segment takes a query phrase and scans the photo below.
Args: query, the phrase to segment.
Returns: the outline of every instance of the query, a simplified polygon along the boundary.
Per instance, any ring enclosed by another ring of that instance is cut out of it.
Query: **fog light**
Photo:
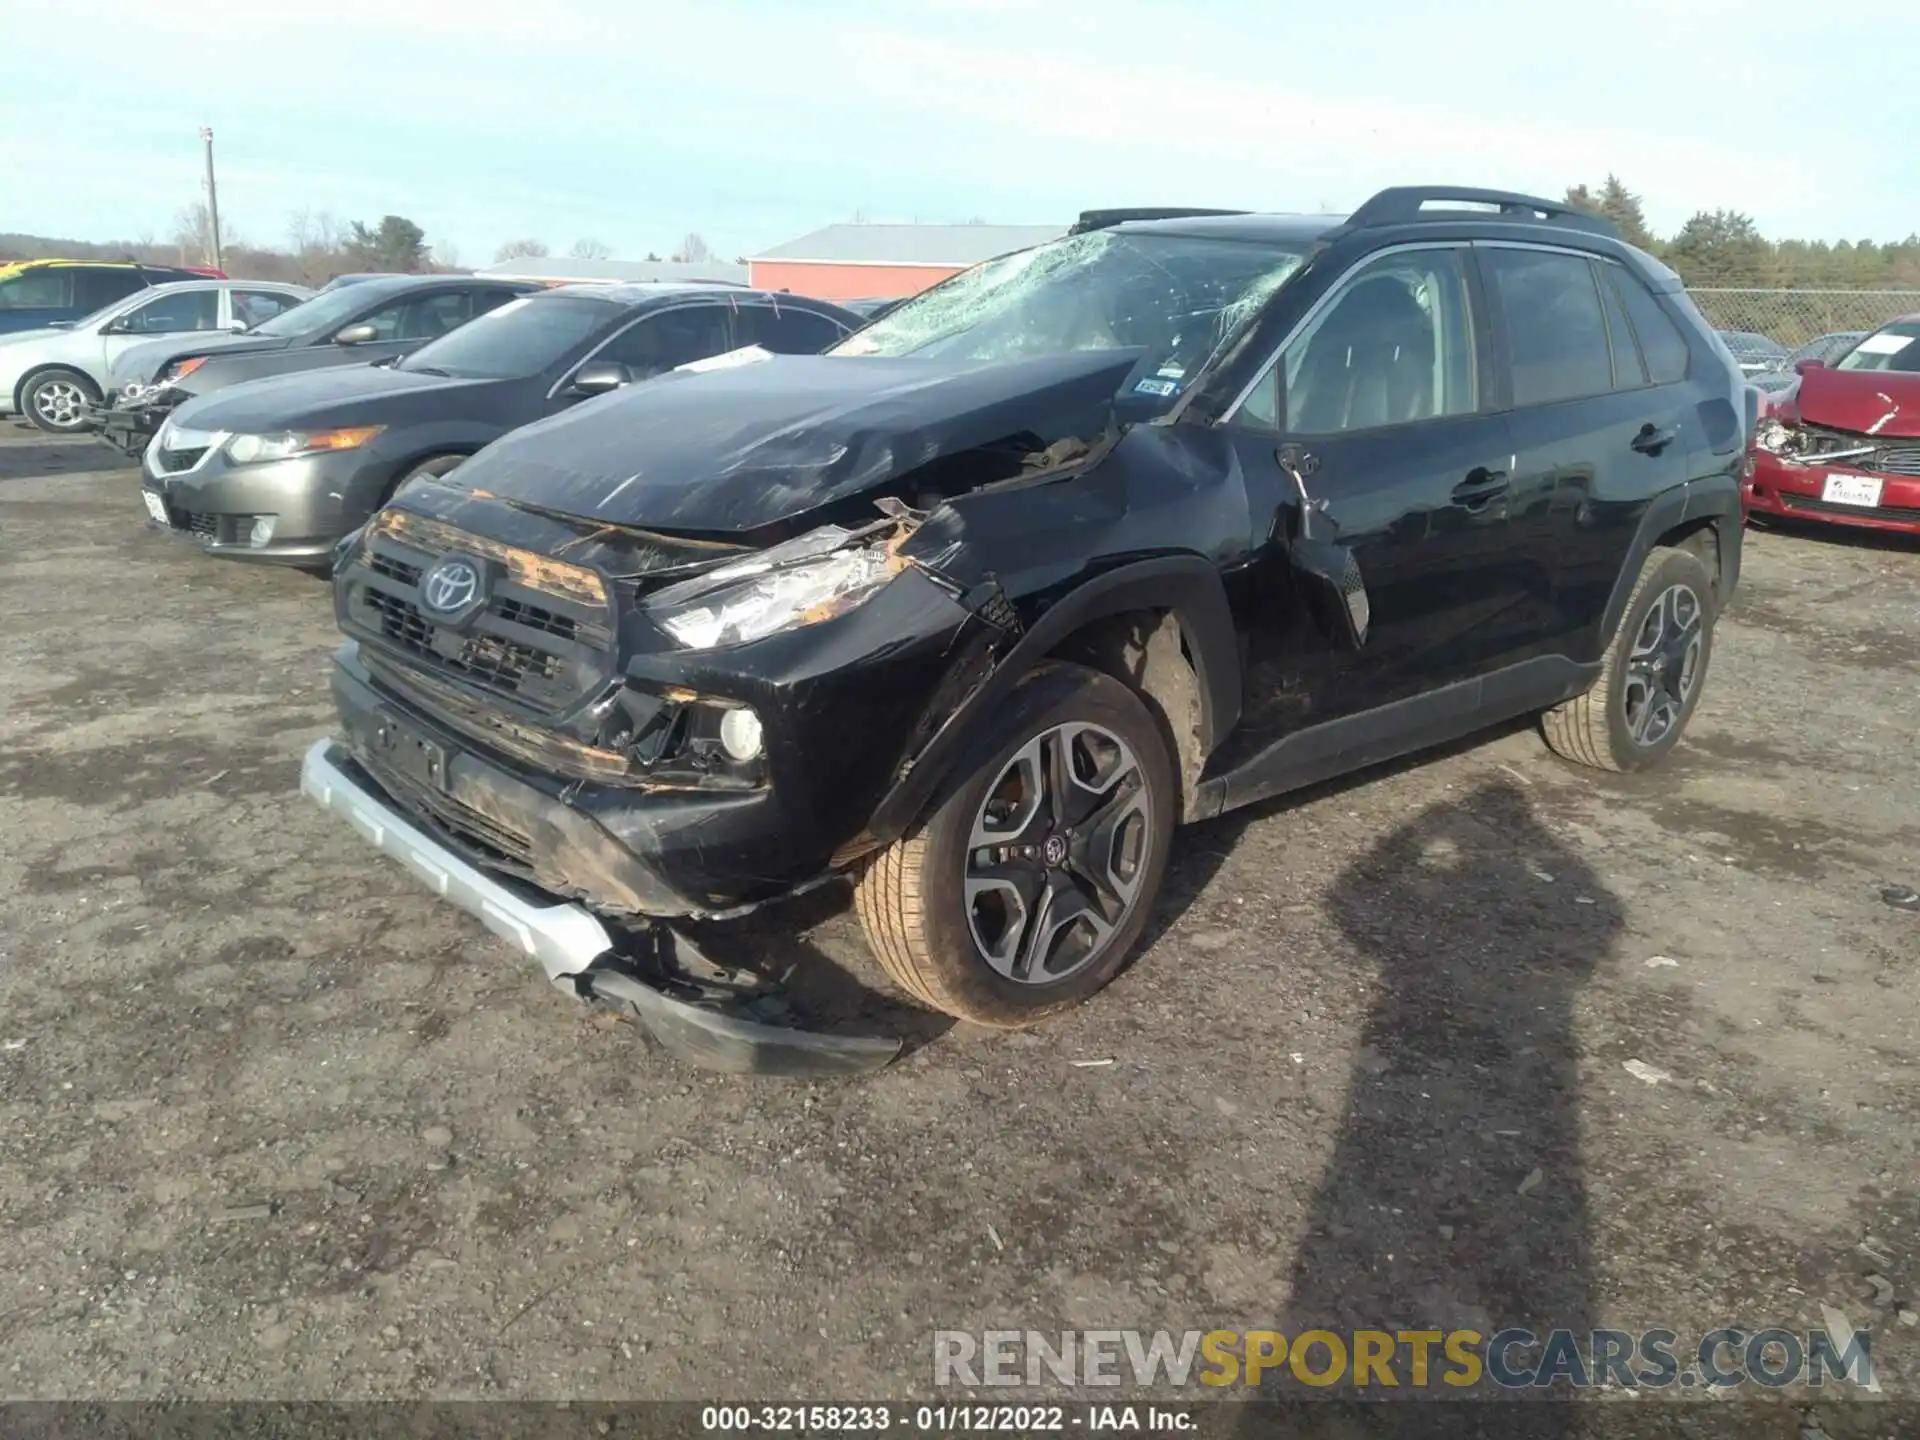
[[[747,707],[727,710],[720,720],[719,736],[722,747],[728,756],[736,762],[745,763],[758,757],[762,753],[763,739],[763,726],[756,713]]]
[[[254,517],[248,536],[249,545],[254,548],[262,548],[270,543],[274,533],[276,517],[271,515]]]

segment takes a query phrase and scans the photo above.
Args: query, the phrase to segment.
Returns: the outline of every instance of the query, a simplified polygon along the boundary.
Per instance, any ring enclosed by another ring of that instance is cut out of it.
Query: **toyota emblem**
[[[480,593],[480,574],[475,565],[466,559],[450,558],[437,563],[423,577],[420,584],[421,600],[427,609],[441,615],[453,615],[469,607]]]

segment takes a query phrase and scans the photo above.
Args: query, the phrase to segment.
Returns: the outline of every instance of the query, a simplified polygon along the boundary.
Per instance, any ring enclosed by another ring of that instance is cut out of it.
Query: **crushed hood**
[[[780,522],[872,490],[935,460],[1026,433],[1046,443],[1101,425],[1139,354],[1129,349],[1044,356],[1012,362],[963,363],[911,358],[777,356],[737,367],[662,375],[510,433],[461,466],[460,483],[475,489],[592,521],[691,532],[741,532]]]
[[[180,335],[138,343],[123,351],[112,364],[112,380],[115,386],[131,381],[148,382],[164,364],[176,359],[204,355],[211,356],[270,352],[285,349],[293,343],[291,337],[260,336],[247,333],[210,333],[192,336]]]
[[[1803,421],[1828,428],[1880,437],[1920,437],[1920,373],[1887,371],[1842,371],[1816,367],[1800,377],[1794,402]]]

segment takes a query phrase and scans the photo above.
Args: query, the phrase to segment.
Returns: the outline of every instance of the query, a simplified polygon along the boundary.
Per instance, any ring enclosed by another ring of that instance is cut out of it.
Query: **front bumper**
[[[662,1045],[693,1064],[733,1073],[802,1076],[861,1073],[883,1067],[900,1052],[899,1040],[811,1032],[745,1018],[726,1002],[702,995],[685,973],[688,960],[715,970],[680,933],[666,931],[675,973],[659,974],[660,955],[638,964],[626,956],[603,922],[582,906],[557,902],[529,887],[516,886],[468,862],[401,815],[367,773],[333,741],[321,740],[308,751],[302,768],[301,791],[324,809],[339,815],[379,850],[397,860],[435,891],[537,962],[552,983],[578,997],[628,1004]]]
[[[171,473],[160,470],[151,444],[142,458],[143,490],[158,499],[167,517],[165,529],[213,556],[252,562],[313,568],[329,563],[336,541],[367,519],[380,494],[384,473],[368,476],[365,458],[356,451],[322,454],[258,465],[234,466],[215,448],[189,469]],[[258,546],[251,541],[256,521],[264,516],[272,520],[271,538]]]
[[[1753,475],[1742,485],[1743,500],[1749,513],[1909,534],[1920,534],[1920,477],[1907,477],[1863,470],[1843,465],[1792,464],[1762,450],[1756,454]],[[1852,481],[1879,482],[1878,505],[1864,505],[1825,498],[1829,476]]]

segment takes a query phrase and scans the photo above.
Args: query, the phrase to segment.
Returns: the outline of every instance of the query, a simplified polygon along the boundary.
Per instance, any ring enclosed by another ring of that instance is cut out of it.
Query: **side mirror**
[[[1299,507],[1293,533],[1286,546],[1290,565],[1305,584],[1307,606],[1328,638],[1350,650],[1359,651],[1366,642],[1370,625],[1370,605],[1359,563],[1349,547],[1315,532],[1332,524],[1306,489],[1305,477],[1317,468],[1317,458],[1294,443],[1282,446],[1276,456],[1281,467],[1293,481]]]
[[[363,322],[345,327],[336,333],[333,339],[333,343],[344,346],[352,346],[372,342],[378,338],[378,332],[372,324]]]
[[[1298,537],[1288,544],[1289,561],[1307,585],[1308,605],[1321,629],[1333,640],[1356,652],[1366,643],[1370,622],[1370,604],[1357,559],[1349,548],[1332,540]]]
[[[627,366],[612,362],[592,362],[581,367],[575,374],[569,388],[571,393],[583,396],[592,396],[607,393],[630,384],[635,377]]]
[[[228,330],[233,333],[245,333],[250,327],[249,322],[237,317],[229,321]]]
[[[1827,362],[1822,359],[1810,357],[1795,362],[1794,369],[1796,373],[1804,375],[1810,371],[1827,368]]]

